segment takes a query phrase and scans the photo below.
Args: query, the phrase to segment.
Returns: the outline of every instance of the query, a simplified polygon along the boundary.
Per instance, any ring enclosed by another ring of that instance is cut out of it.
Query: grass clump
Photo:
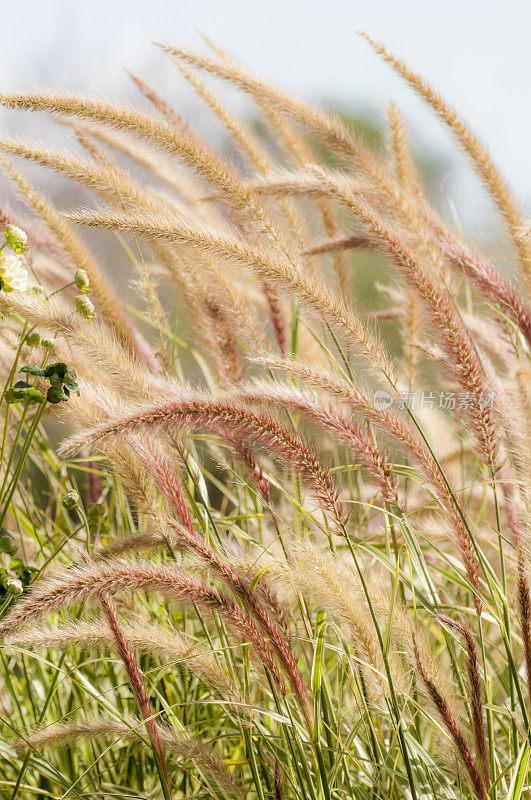
[[[132,76],[153,113],[77,96],[35,92],[0,96],[6,107],[47,113],[69,127],[83,152],[59,152],[27,140],[1,140],[2,165],[27,205],[27,212],[1,211],[5,242],[0,251],[1,370],[0,585],[0,798],[227,798],[368,799],[518,798],[528,792],[531,621],[528,576],[531,395],[529,290],[530,254],[525,218],[485,148],[440,96],[379,44],[373,46],[437,112],[463,147],[501,215],[520,272],[514,282],[455,229],[427,200],[397,107],[389,106],[387,150],[373,150],[340,118],[264,83],[210,42],[210,57],[167,46],[163,49],[233,138],[233,161],[222,159],[144,79]],[[25,158],[80,184],[95,200],[90,207],[60,211],[11,163],[9,157]],[[126,251],[138,302],[128,302],[110,263],[101,265],[81,238],[82,224],[112,232]],[[208,77],[233,84],[252,98],[261,114],[263,138],[221,102]],[[383,263],[387,271],[378,312],[355,303],[352,274]]]

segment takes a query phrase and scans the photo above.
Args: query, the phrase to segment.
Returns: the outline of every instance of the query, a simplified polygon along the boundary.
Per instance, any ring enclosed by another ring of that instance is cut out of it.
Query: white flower
[[[26,291],[28,283],[28,272],[22,264],[22,260],[19,255],[12,254],[0,255],[0,278],[3,283],[1,287],[3,291]]]

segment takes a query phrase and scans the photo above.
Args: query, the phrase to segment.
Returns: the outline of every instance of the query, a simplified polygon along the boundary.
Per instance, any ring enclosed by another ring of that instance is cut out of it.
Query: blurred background
[[[383,125],[383,112],[387,101],[394,98],[404,115],[417,152],[433,170],[433,178],[442,197],[452,196],[461,225],[483,239],[490,239],[495,224],[485,195],[445,130],[356,33],[365,30],[403,58],[445,96],[485,142],[528,212],[531,206],[531,171],[529,167],[531,105],[529,101],[531,6],[529,0],[323,0],[196,0],[190,3],[179,0],[27,0],[4,16],[0,64],[1,91],[41,87],[80,90],[142,103],[123,68],[129,68],[159,87],[179,112],[212,137],[219,133],[199,101],[194,100],[178,72],[152,42],[169,42],[191,48],[204,48],[199,32],[206,33],[254,71],[292,91],[331,106],[378,129]],[[65,132],[54,132],[51,122],[42,123],[34,116],[0,112],[1,135],[21,134],[51,140]],[[229,92],[228,99],[247,115],[254,111]]]

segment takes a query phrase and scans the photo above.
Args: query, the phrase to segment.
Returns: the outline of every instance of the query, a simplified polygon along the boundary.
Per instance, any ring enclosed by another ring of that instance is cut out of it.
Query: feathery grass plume
[[[371,329],[366,325],[338,298],[320,281],[303,269],[293,266],[289,260],[241,237],[230,236],[183,223],[178,225],[165,224],[159,219],[151,219],[149,214],[137,215],[121,213],[111,209],[98,212],[89,210],[68,214],[69,219],[80,224],[122,230],[144,237],[158,238],[183,245],[194,250],[231,260],[240,265],[257,272],[277,284],[281,288],[293,292],[297,298],[327,322],[340,330],[347,342],[359,351],[382,375],[392,375],[392,367],[382,346]]]
[[[355,134],[344,126],[337,116],[309,104],[270,85],[246,72],[234,62],[216,60],[168,45],[160,44],[161,49],[169,55],[172,60],[188,63],[218,77],[228,80],[258,100],[262,106],[266,103],[270,107],[303,122],[311,130],[319,135],[341,155],[348,160],[354,157],[358,158],[358,166],[368,171],[372,168],[375,173],[380,171],[373,154]]]
[[[528,572],[528,562],[526,550],[521,539],[518,543],[517,570],[517,600],[518,604],[525,662],[527,683],[529,697],[531,697],[531,601]]]
[[[270,357],[262,357],[259,361],[265,365],[282,370],[314,387],[325,391],[349,405],[379,427],[382,431],[405,449],[435,492],[435,498],[448,517],[455,542],[461,554],[473,591],[473,598],[479,616],[481,609],[479,573],[479,562],[471,540],[470,529],[462,510],[455,501],[455,494],[427,445],[409,429],[402,419],[388,410],[377,410],[371,400],[361,390],[323,369],[316,368],[298,359],[289,359],[283,360]]]
[[[54,153],[46,153],[19,146],[20,154],[63,172],[119,207],[149,208],[155,213],[166,215],[172,208],[179,217],[184,211],[173,199],[153,189],[148,189],[130,178],[129,174],[103,153],[99,153],[98,160],[103,163],[104,171],[99,170],[70,157]],[[239,373],[239,360],[232,342],[233,336],[214,298],[210,295],[206,297],[206,316],[200,304],[195,303],[195,312],[200,311],[196,326],[207,340],[207,345],[220,353],[222,363],[226,362],[226,368],[219,374],[225,376]],[[152,306],[155,325],[162,333],[162,322],[164,313],[155,293],[151,288],[152,283],[148,278],[148,271],[143,263],[145,278],[142,287]],[[163,254],[161,243],[155,249],[166,265],[173,265],[173,260],[166,250]],[[163,104],[166,114],[172,123],[180,126],[183,124],[179,117]],[[156,93],[140,80],[132,77],[154,102]],[[218,332],[219,348],[215,337],[205,337],[205,328]],[[185,286],[188,303],[194,300],[189,281]],[[209,315],[217,318],[217,324],[209,319]],[[194,278],[196,284],[200,277],[196,271]],[[214,357],[211,362],[217,366],[218,359]],[[170,269],[170,274],[175,278],[175,269]],[[179,287],[184,288],[182,279]],[[163,101],[158,97],[159,106]],[[81,132],[86,140],[86,135]]]
[[[220,120],[238,145],[250,164],[260,172],[267,172],[271,166],[270,160],[265,150],[250,128],[244,123],[236,119],[212,92],[208,88],[205,83],[199,80],[194,73],[182,64],[178,64],[178,69],[186,80]]]
[[[26,627],[29,622],[66,606],[99,598],[102,593],[112,595],[142,590],[157,592],[169,598],[186,603],[194,603],[201,607],[217,611],[227,624],[251,643],[265,666],[269,669],[280,689],[285,693],[285,688],[268,645],[251,619],[235,602],[217,590],[175,567],[167,565],[155,565],[145,560],[125,561],[115,559],[104,562],[94,562],[61,572],[39,584],[17,605],[6,618],[0,621],[0,638]]]
[[[107,163],[108,155],[104,150],[90,134],[80,126],[74,123],[71,124],[71,128],[80,144],[87,153],[96,163],[104,164]]]
[[[439,488],[443,485],[434,463],[430,462],[430,456],[425,444],[412,432],[401,417],[386,409],[377,409],[369,396],[356,386],[335,375],[324,368],[316,367],[299,358],[281,359],[269,355],[257,357],[257,362],[265,366],[285,372],[314,388],[322,390],[350,406],[370,421],[376,424],[381,430],[405,449],[415,462],[424,468],[426,478]]]
[[[481,253],[467,242],[459,238],[428,204],[422,195],[417,203],[417,213],[422,216],[432,233],[442,253],[450,264],[468,277],[485,297],[499,307],[502,315],[502,322],[507,317],[509,321],[516,325],[528,342],[531,342],[530,327],[530,313],[525,302],[506,276],[502,275],[483,253]],[[351,248],[347,238],[343,246],[347,249]],[[337,246],[341,246],[338,241]]]
[[[228,110],[208,88],[195,74],[181,63],[176,64],[181,73],[221,121],[239,147],[241,152],[247,160],[259,173],[266,174],[274,169],[274,164],[250,127],[234,117]],[[293,205],[284,199],[280,199],[279,206],[300,249],[302,249],[306,236],[302,219]]]
[[[242,440],[235,437],[233,438],[235,455],[244,465],[253,484],[258,490],[262,498],[270,508],[270,512],[275,521],[277,518],[271,506],[271,497],[270,484],[264,475],[264,471],[256,459],[251,448]]]
[[[200,303],[194,302],[197,291],[193,291],[191,282],[180,280],[178,285],[185,291],[188,304],[192,304],[199,317],[196,321],[198,331],[206,340],[206,350],[212,348],[216,355],[210,360],[215,367],[219,362],[218,356],[225,367],[219,372],[220,377],[237,376],[241,369],[238,356],[233,342],[234,336],[217,302],[211,292],[205,291],[205,284],[202,280],[202,293],[204,297],[206,308]],[[127,200],[140,208],[148,208],[165,216],[169,207],[173,206],[178,214],[183,213],[172,199],[152,190],[148,193],[140,184],[131,180],[127,172],[112,164],[105,158],[106,171],[110,174],[101,176],[97,170],[87,170],[82,164],[71,176],[92,188],[105,198],[117,202],[123,207]],[[168,119],[174,125],[180,128],[184,126],[184,122],[152,88],[139,78],[129,73],[142,92]],[[174,265],[175,259],[161,243],[155,243],[155,251],[169,269],[170,275],[175,278],[176,272]],[[193,276],[194,287],[201,281],[201,276],[196,269]],[[215,336],[207,337],[205,329],[212,329]],[[182,277],[182,263],[179,277]],[[48,164],[53,167],[54,161]]]
[[[413,196],[418,192],[418,179],[405,132],[403,122],[395,105],[391,101],[387,108],[387,118],[390,134],[390,147],[393,157],[393,165],[397,179],[401,187]],[[418,300],[413,290],[408,292],[408,307],[404,322],[404,346],[409,387],[414,386],[419,358],[419,352],[415,345],[419,339],[422,328],[422,316],[420,312]]]
[[[171,154],[180,158],[211,184],[226,193],[237,208],[244,208],[250,199],[249,193],[242,190],[240,183],[232,169],[211,152],[197,136],[182,126],[178,130],[166,122],[155,119],[135,109],[120,107],[107,102],[69,95],[61,95],[50,93],[0,95],[0,102],[9,107],[57,114],[72,120],[79,120],[100,124],[135,135]]]
[[[371,183],[373,188],[381,200],[390,203],[420,240],[436,264],[442,264],[440,251],[430,235],[429,228],[418,214],[415,203],[388,174],[371,150],[353,130],[345,126],[337,115],[325,111],[273,87],[243,70],[231,60],[218,61],[167,45],[159,45],[175,62],[184,61],[218,77],[228,80],[256,99],[260,98],[261,102],[300,121],[322,140],[349,165],[353,163]]]
[[[81,722],[64,722],[49,726],[31,733],[25,742],[21,742],[18,746],[21,751],[28,746],[35,749],[65,747],[81,739],[97,740],[102,738],[111,737],[121,740],[141,740],[138,730],[142,725],[141,721],[133,717],[122,717],[123,721],[111,718],[88,719]],[[178,759],[191,760],[200,771],[213,778],[229,796],[245,797],[243,791],[229,774],[223,762],[215,756],[211,750],[195,739],[187,738],[164,725],[157,724],[158,735],[166,751]]]
[[[112,203],[127,207],[130,203],[135,207],[145,206],[161,213],[171,214],[172,208],[177,215],[181,209],[171,197],[152,188],[144,186],[130,176],[128,172],[120,167],[104,153],[104,163],[97,164],[60,151],[46,149],[38,144],[23,140],[10,140],[2,139],[0,143],[0,150],[29,160],[62,174]]]
[[[19,750],[24,751],[28,746],[37,749],[51,747],[64,746],[86,736],[113,736],[117,738],[128,737],[134,737],[142,741],[143,737],[141,731],[144,726],[143,721],[135,718],[124,718],[124,722],[114,718],[110,717],[81,721],[73,723],[69,722],[62,722],[47,726],[40,730],[36,730],[24,741],[15,742],[14,746]]]
[[[522,240],[521,233],[524,226],[524,218],[514,199],[506,182],[492,161],[485,148],[469,128],[439,94],[428,85],[425,80],[415,73],[403,62],[397,58],[383,45],[375,41],[365,33],[360,33],[375,51],[401,75],[416,92],[421,95],[457,137],[475,169],[490,193],[505,223],[513,244],[519,256],[523,276],[526,280],[528,291],[531,284],[531,252],[526,242]]]
[[[397,651],[402,653],[412,660],[412,632],[413,620],[406,607],[397,602],[393,607],[392,633]],[[417,647],[424,661],[428,666],[437,683],[448,695],[450,705],[455,708],[455,714],[459,714],[452,698],[452,692],[448,678],[444,671],[444,665],[437,662],[433,656],[429,641],[422,631],[416,631],[416,637]],[[382,584],[377,571],[374,576],[370,574],[365,578],[370,590],[371,603],[376,614],[382,624],[388,621],[391,598],[389,593]],[[352,563],[339,559],[341,571],[353,592],[363,601],[364,597],[361,583]],[[334,573],[334,564],[338,561],[337,557],[332,557],[332,553],[320,551],[320,559],[328,557],[329,562],[328,567],[330,572]]]
[[[231,435],[235,433],[259,446],[265,447],[269,453],[281,463],[299,472],[318,497],[323,509],[335,524],[340,525],[343,516],[337,500],[338,491],[329,474],[321,465],[318,458],[300,438],[269,416],[252,412],[244,406],[222,399],[182,394],[180,398],[170,399],[163,405],[146,407],[136,413],[96,427],[93,431],[71,437],[62,447],[63,454],[72,453],[84,448],[97,447],[100,440],[142,430],[152,430],[161,429],[174,430],[188,426],[210,429],[217,432],[223,437],[227,432]]]
[[[160,518],[161,507],[160,496],[138,457],[131,446],[131,442],[127,439],[110,440],[101,449],[103,458],[111,465],[114,471],[119,477],[127,491],[128,496],[140,514],[144,514],[148,520],[157,520],[158,524],[151,527],[147,533],[139,533],[133,534],[129,532],[122,538],[108,542],[105,550],[94,556],[108,557],[114,553],[127,552],[129,544],[133,552],[138,545],[141,550],[151,540],[159,546],[158,541],[161,537],[166,548],[172,545],[173,532],[167,529]],[[94,424],[94,420],[87,419],[85,424]]]
[[[213,320],[213,325],[216,331],[216,336],[222,357],[221,362],[223,378],[223,383],[227,384],[236,384],[240,383],[244,376],[243,371],[243,358],[237,342],[223,309],[217,301],[207,302],[207,307],[210,318]],[[206,283],[203,283],[202,289],[206,290]]]
[[[159,549],[166,550],[171,539],[169,533],[161,533],[154,531],[153,532],[130,535],[115,539],[94,552],[93,556],[94,560],[112,558],[144,551],[154,552]]]
[[[206,262],[181,252],[166,242],[156,240],[148,242],[158,261],[177,288],[186,305],[191,323],[195,330],[198,343],[211,368],[217,384],[223,386],[239,382],[243,376],[243,358],[237,334],[242,326],[236,327],[236,319],[239,319],[236,305],[238,298],[234,296],[228,302],[224,302],[226,294],[223,290],[221,274],[213,275]],[[261,340],[260,332],[253,326],[254,319],[246,319],[245,332],[246,338]],[[239,337],[244,340],[244,334]]]
[[[271,644],[288,674],[292,673],[293,685],[297,685],[296,694],[306,698],[307,692],[303,679],[299,674],[295,656],[291,651],[291,644],[286,635],[288,627],[287,609],[270,580],[267,570],[262,572],[264,553],[260,551],[248,554],[232,541],[223,541],[222,544],[227,561],[230,565],[230,572],[226,569],[225,581],[242,600],[246,607],[270,639]],[[200,552],[194,552],[194,568],[199,572],[204,571],[213,572],[217,571],[212,559],[203,558]],[[180,544],[176,538],[176,548]],[[220,570],[219,577],[224,578]]]
[[[128,435],[127,442],[135,454],[133,459],[126,450],[109,447],[112,456],[111,463],[118,464],[137,503],[138,507],[146,511],[153,523],[160,528],[161,535],[155,543],[159,546],[163,543],[172,547],[181,546],[200,558],[222,578],[239,597],[267,635],[290,680],[304,712],[309,720],[309,704],[307,691],[283,631],[263,606],[264,601],[284,625],[284,614],[275,597],[266,586],[261,585],[254,589],[249,584],[249,577],[242,577],[241,570],[237,571],[212,548],[204,542],[193,526],[180,481],[159,445],[147,436]],[[145,468],[181,523],[176,525],[174,520],[161,515],[159,507],[143,477],[136,468],[137,459]],[[153,537],[137,537],[136,542],[123,541],[103,554],[106,559],[116,553],[140,549],[154,545]],[[247,563],[247,573],[253,573],[252,564]],[[242,451],[242,445],[238,442],[238,450]]]
[[[527,342],[531,347],[531,314],[527,305],[507,278],[501,274],[487,258],[469,245],[458,240],[445,226],[436,225],[436,231],[440,236],[443,247],[451,264],[462,272],[477,286],[479,291],[491,302],[500,308],[503,322],[505,316],[515,325],[525,338]]]
[[[500,364],[508,375],[513,375],[518,362],[515,352],[507,338],[500,335],[493,335],[490,320],[472,314],[462,313],[462,318],[473,339],[477,342],[479,353],[479,347],[489,358],[491,363]]]
[[[256,96],[255,101],[257,106],[265,117],[287,151],[293,156],[296,161],[302,161],[306,163],[308,150],[304,141],[282,116],[263,98]],[[208,46],[228,67],[232,66],[238,70],[238,64],[227,52],[210,38],[203,33],[199,34]],[[178,62],[176,65],[182,70],[183,62]]]
[[[457,750],[470,779],[471,785],[478,800],[487,800],[488,796],[483,778],[467,743],[464,735],[458,723],[452,713],[447,700],[441,692],[427,671],[418,648],[415,634],[413,634],[413,643],[417,670],[427,691],[443,722]]]
[[[364,601],[362,589],[352,573],[345,569],[340,559],[314,546],[307,539],[290,543],[290,552],[293,556],[293,565],[277,578],[302,590],[305,597],[313,599],[341,622],[342,628],[348,630],[359,654],[362,669],[367,683],[371,686],[375,696],[381,691],[385,682],[382,655],[373,622]],[[352,589],[355,584],[357,591]]]
[[[182,524],[177,528],[171,520],[167,520],[165,526],[174,533],[176,540],[181,542],[192,554],[201,559],[234,591],[244,604],[250,615],[257,621],[269,638],[271,644],[285,670],[304,709],[308,703],[307,691],[283,631],[271,617],[263,604],[264,599],[276,613],[278,606],[273,596],[262,589],[254,590],[248,579],[242,578],[241,570],[235,570],[230,560],[221,556],[214,548],[208,545],[194,528],[180,480],[162,451],[150,437],[131,436],[130,440],[139,459],[170,507]],[[237,441],[238,451],[242,446]]]
[[[489,768],[486,741],[486,732],[484,718],[483,691],[483,682],[481,677],[475,643],[470,630],[467,625],[441,614],[439,620],[461,634],[464,640],[467,654],[467,670],[471,704],[474,737],[477,757],[481,766],[483,780],[487,787],[489,782]]]
[[[200,258],[197,253],[193,256],[198,262],[201,276],[221,307],[233,334],[246,349],[260,352],[266,350],[264,316],[262,311],[266,307],[260,290],[252,291],[248,280],[242,281],[234,269],[229,269],[227,265],[214,258],[204,256]]]
[[[390,140],[389,146],[393,157],[393,165],[397,179],[401,186],[410,192],[414,192],[417,188],[418,178],[407,139],[402,118],[395,104],[391,101],[387,107],[387,120],[389,128]]]
[[[183,489],[181,477],[177,474],[174,466],[168,458],[164,446],[164,442],[156,441],[148,434],[142,435],[128,435],[127,442],[165,500],[172,511],[183,525],[187,535],[193,539],[199,538],[194,529],[192,520]]]
[[[111,324],[123,343],[128,345],[144,359],[152,369],[160,369],[147,343],[131,325],[120,303],[109,284],[102,274],[100,269],[85,247],[68,227],[50,202],[37,192],[21,173],[14,169],[12,165],[0,158],[2,164],[26,201],[31,205],[58,239],[74,265],[86,271],[89,276],[92,291],[106,321]]]
[[[308,722],[312,715],[305,686],[282,630],[271,618],[256,595],[235,571],[210,548],[204,545],[193,529],[187,511],[183,510],[182,491],[175,481],[169,464],[144,440],[135,439],[135,449],[169,503],[181,518],[185,519],[186,531],[179,529],[175,531],[179,540],[183,537],[187,547],[202,558],[219,574],[244,601],[249,611],[267,634],[274,649],[286,672]],[[337,503],[337,491],[315,457],[302,442],[269,418],[226,404],[205,402],[180,403],[180,410],[177,416],[186,424],[191,416],[195,424],[214,425],[214,430],[225,427],[228,422],[229,430],[236,420],[240,434],[256,443],[266,443],[276,456],[285,459],[310,481],[324,506],[329,508],[333,522],[341,523],[341,510]],[[143,424],[138,417],[132,424],[134,430]],[[148,425],[156,421],[151,408]],[[126,421],[121,433],[131,425]],[[109,435],[119,435],[115,429]],[[267,597],[270,606],[272,598]],[[170,411],[170,419],[175,413]]]
[[[485,463],[495,468],[497,464],[497,438],[491,412],[486,401],[490,388],[486,382],[479,359],[452,301],[448,292],[438,288],[414,253],[408,250],[385,222],[363,200],[345,194],[338,188],[337,196],[369,230],[378,244],[398,266],[409,287],[416,292],[442,340],[442,345],[449,359],[450,369],[463,388],[470,393],[473,404],[473,411],[470,415],[470,422],[478,440],[479,452]],[[311,169],[320,175],[329,187],[334,190],[329,178],[316,167]]]
[[[283,581],[292,581],[304,588],[305,596],[312,598],[339,620],[343,629],[352,631],[354,641],[365,654],[370,668],[366,675],[370,684],[385,682],[385,671],[383,667],[382,648],[375,629],[375,621],[368,608],[369,598],[376,621],[383,633],[390,623],[390,606],[394,605],[390,631],[391,645],[386,654],[393,681],[403,694],[407,695],[410,689],[410,677],[403,658],[414,664],[412,642],[413,622],[406,609],[398,603],[393,604],[392,599],[378,578],[364,569],[364,579],[368,596],[352,563],[339,555],[315,546],[308,540],[290,541],[290,549],[295,556],[296,569],[292,568],[285,576],[280,576]],[[460,711],[454,700],[452,688],[443,670],[433,657],[429,642],[418,630],[416,636],[417,647],[423,661],[427,665],[439,688],[448,697],[448,705],[455,717],[460,717]]]
[[[146,688],[143,674],[138,664],[134,653],[124,633],[120,620],[113,603],[103,590],[98,596],[99,603],[103,614],[107,622],[116,651],[122,661],[128,676],[130,685],[137,704],[139,712],[145,724],[153,749],[164,792],[170,796],[170,790],[167,766],[159,735],[157,726],[153,717],[152,708]]]
[[[223,304],[221,291],[214,292],[208,281],[208,276],[204,274],[202,270],[197,270],[194,274],[196,288],[203,295],[206,314],[212,326],[221,357],[218,362],[221,366],[224,384],[237,384],[241,382],[244,374],[243,355],[237,337],[235,322],[235,312],[231,312],[227,305]]]
[[[369,237],[360,235],[354,235],[352,236],[328,240],[314,246],[306,250],[304,254],[311,255],[321,255],[349,249],[357,250],[358,249],[372,249],[373,243]]]
[[[135,110],[121,108],[108,103],[72,96],[37,93],[33,95],[0,95],[0,102],[11,108],[23,108],[58,113],[70,118],[99,122],[137,135],[179,157],[213,185],[222,191],[224,196],[235,209],[259,224],[265,234],[273,241],[279,241],[279,234],[273,221],[265,210],[256,200],[253,194],[246,189],[232,168],[209,149],[196,134],[182,126],[178,129],[164,122],[156,120]],[[285,354],[287,341],[284,316],[278,297],[265,280],[264,289],[270,308],[281,352]]]
[[[127,69],[127,73],[140,90],[141,92],[170,123],[178,128],[184,128],[188,127],[185,122],[162,96],[151,86],[145,81]]]
[[[526,362],[519,362],[515,374],[515,386],[512,393],[512,399],[519,413],[520,422],[519,435],[513,447],[512,457],[518,485],[518,492],[521,499],[520,503],[523,527],[523,535],[527,547],[529,542],[529,532],[531,528],[531,462],[526,444],[531,434],[531,366]]]
[[[331,433],[361,459],[377,481],[387,502],[400,507],[400,502],[398,498],[396,480],[393,476],[391,467],[385,455],[374,441],[362,431],[360,427],[346,418],[332,405],[322,403],[317,395],[287,386],[280,385],[276,382],[262,382],[243,387],[234,397],[272,408],[280,407],[303,415]]]
[[[159,180],[173,191],[181,201],[187,205],[195,205],[201,193],[200,183],[195,176],[162,155],[152,145],[136,140],[133,136],[92,123],[70,123],[70,126],[75,125],[75,129],[90,137],[108,149],[125,157],[136,166],[148,171],[153,177]],[[201,213],[199,208],[196,213]]]
[[[224,172],[224,166],[214,154],[209,152],[199,138],[188,129],[184,130],[182,126],[179,131],[166,123],[151,120],[148,116],[133,109],[125,109],[101,102],[88,100],[71,97],[70,106],[67,98],[56,95],[57,106],[54,110],[60,113],[63,107],[63,118],[94,120],[145,138],[157,146],[183,158],[186,163],[195,165],[203,176],[213,180],[217,177],[219,181],[231,184],[229,166],[226,176]],[[129,154],[132,158],[141,157],[135,148],[128,150],[122,138],[90,125],[88,130],[102,139],[107,143]],[[144,158],[144,165],[156,171],[158,162],[150,152]],[[47,105],[46,101],[52,99],[44,94],[41,98],[46,107],[41,110],[54,111],[53,103]],[[234,174],[232,183],[238,185]],[[62,101],[66,101],[66,107],[60,105]],[[178,134],[182,134],[182,140]]]
[[[347,260],[343,252],[338,251],[333,254],[333,263],[341,296],[346,303],[350,302],[352,294],[351,280],[348,271],[348,267]],[[326,198],[317,198],[314,204],[321,216],[325,233],[329,236],[337,235],[341,228],[336,211],[332,204],[328,202]],[[299,164],[303,165],[311,160],[311,152],[306,153],[304,149],[301,151],[300,142],[293,143],[294,138],[291,134],[288,138],[288,143],[290,151],[295,155]],[[279,114],[274,114],[275,128],[282,133],[286,128],[286,124],[278,125],[279,118]],[[307,254],[304,249],[302,255]]]
[[[246,184],[255,194],[270,197],[278,197],[289,196],[317,201],[331,196],[326,187],[307,172],[307,165],[315,162],[307,161],[301,170],[293,171],[284,168],[276,169],[261,177],[247,180]],[[355,179],[335,170],[332,172],[334,179],[344,184],[346,188],[355,193],[361,193],[375,200],[377,196],[369,184],[357,178]],[[207,200],[215,199],[218,195],[213,195],[203,199]]]
[[[287,152],[297,165],[304,165],[313,159],[313,155],[305,140],[273,106],[262,98],[255,96],[255,102],[268,122]],[[331,236],[338,230],[338,223],[334,210],[325,200],[319,198],[316,205],[322,219],[326,233]],[[347,266],[342,253],[337,253],[334,257],[334,266],[340,289],[344,299],[348,299],[350,295],[350,284],[346,270]],[[225,52],[206,37],[204,37],[206,42],[217,55],[228,65],[232,64],[237,67],[237,65]],[[298,232],[301,228],[297,218],[293,221],[291,207],[281,202],[281,208],[289,219],[294,230]],[[184,71],[184,64],[177,60],[176,64],[180,70]],[[269,173],[273,170],[270,164],[266,170],[262,169],[260,171]]]
[[[284,628],[286,627],[285,610],[269,587],[262,580],[251,589],[248,583],[257,576],[258,570],[255,559],[250,560],[241,553],[230,553],[230,564],[223,564],[216,551],[207,547],[194,529],[191,520],[189,531],[187,524],[184,528],[161,512],[158,496],[152,497],[152,482],[141,467],[137,475],[137,462],[132,456],[124,458],[130,454],[127,448],[116,446],[107,448],[113,453],[106,456],[127,484],[130,498],[135,500],[138,509],[148,517],[149,521],[157,531],[132,535],[112,541],[94,553],[94,559],[107,559],[140,551],[170,550],[173,554],[174,550],[182,549],[191,552],[198,558],[203,558],[206,565],[213,568],[248,604],[248,608],[273,631],[275,625],[267,619],[259,605],[255,610],[256,602],[253,593],[260,595],[260,599],[265,601]],[[262,482],[267,485],[259,466],[254,462],[251,451],[246,447],[245,457],[254,465],[254,472],[261,476]],[[242,444],[238,448],[238,456],[242,458]],[[135,441],[135,437],[129,437],[130,441]],[[201,565],[197,562],[195,566],[199,569]]]

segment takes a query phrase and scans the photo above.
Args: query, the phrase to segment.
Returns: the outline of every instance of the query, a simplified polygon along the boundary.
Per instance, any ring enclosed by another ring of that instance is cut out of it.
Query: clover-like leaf
[[[71,392],[79,394],[79,388],[77,382],[73,381],[65,381],[64,384],[65,389],[68,389],[70,393]]]
[[[58,382],[51,385],[47,392],[47,401],[53,404],[57,404],[61,402],[66,402],[69,398],[70,393],[68,389],[64,387],[60,382]]]
[[[57,403],[68,400],[71,392],[79,393],[79,389],[76,380],[76,373],[63,362],[57,362],[48,366],[44,372],[45,377],[50,381],[50,388],[47,394],[48,401],[52,403]]]
[[[40,367],[34,364],[30,364],[21,368],[19,372],[24,373],[40,377],[45,377],[45,371]]]
[[[58,379],[62,382],[69,373],[69,369],[66,363],[62,362],[56,362],[49,365],[44,371],[44,376],[51,380],[53,376],[57,376]]]
[[[22,402],[26,402],[32,404],[44,401],[44,395],[25,381],[19,381],[12,387],[5,392],[5,399],[8,404]]]

